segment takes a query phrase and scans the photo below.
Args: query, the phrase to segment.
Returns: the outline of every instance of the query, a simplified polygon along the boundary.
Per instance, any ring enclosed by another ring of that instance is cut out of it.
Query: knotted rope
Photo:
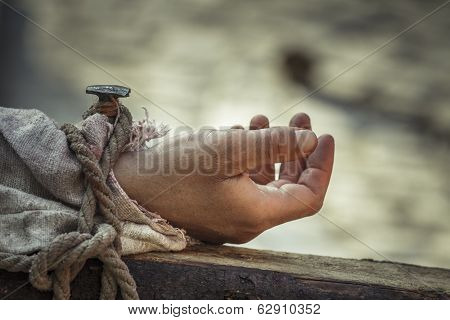
[[[132,125],[132,116],[127,108],[111,97],[111,102],[96,103],[83,115],[83,119],[98,112],[103,113],[109,117],[110,122],[115,123],[113,131],[100,160],[97,159],[79,129],[70,124],[63,125],[61,129],[66,135],[70,148],[75,154],[82,166],[85,178],[86,188],[80,211],[77,231],[60,235],[53,240],[47,248],[42,249],[39,253],[32,256],[0,253],[0,268],[14,272],[30,272],[29,279],[33,286],[41,290],[53,290],[55,299],[70,299],[70,283],[83,267],[87,259],[96,257],[103,262],[100,299],[115,299],[119,287],[123,299],[138,299],[135,282],[129,272],[128,268],[121,258],[120,236],[122,229],[112,198],[112,191],[106,183],[106,179],[118,158],[120,153],[130,141],[130,137]],[[97,211],[102,215],[99,219],[93,219]]]

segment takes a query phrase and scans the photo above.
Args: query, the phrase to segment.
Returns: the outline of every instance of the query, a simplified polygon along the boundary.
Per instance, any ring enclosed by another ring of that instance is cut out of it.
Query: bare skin
[[[250,130],[245,130],[238,125],[229,130],[208,130],[165,139],[157,145],[145,151],[125,153],[121,156],[114,169],[115,175],[122,187],[129,196],[150,211],[156,212],[176,226],[186,229],[191,236],[204,241],[214,243],[246,243],[266,230],[280,224],[312,215],[321,209],[332,172],[334,153],[334,141],[331,135],[324,135],[319,138],[312,132],[310,118],[305,114],[301,113],[294,116],[287,127],[269,128],[267,117],[260,115],[253,117],[250,123]],[[275,180],[274,164],[282,162],[279,179]],[[148,171],[149,163],[153,169]],[[153,168],[164,169],[157,171]]]

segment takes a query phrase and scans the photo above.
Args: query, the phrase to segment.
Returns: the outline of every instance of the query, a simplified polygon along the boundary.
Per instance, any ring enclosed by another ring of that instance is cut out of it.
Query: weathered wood
[[[450,270],[446,269],[423,267],[397,263],[346,259],[255,250],[226,246],[199,246],[177,253],[151,253],[124,258],[137,283],[141,299],[448,299],[450,295]],[[27,276],[22,273],[10,273],[0,270],[0,297],[11,299],[46,299],[51,297],[50,293],[37,291],[27,284]],[[101,264],[95,260],[91,260],[72,284],[72,298],[77,299],[97,299],[100,287],[100,276]]]

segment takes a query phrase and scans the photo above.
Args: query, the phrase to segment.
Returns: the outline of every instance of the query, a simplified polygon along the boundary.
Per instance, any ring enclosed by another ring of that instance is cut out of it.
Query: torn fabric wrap
[[[65,135],[52,120],[38,110],[19,110],[0,107],[0,252],[30,255],[48,246],[56,236],[77,230],[78,215],[84,191],[82,168],[75,156],[68,147]],[[121,238],[123,254],[134,254],[152,251],[175,251],[184,249],[187,244],[187,238],[182,230],[173,227],[156,214],[149,212],[130,199],[120,187],[111,171],[107,178],[107,183],[114,195],[113,200],[118,212],[123,231]],[[112,131],[113,127],[104,115],[94,114],[81,123],[81,131],[94,154],[100,157]],[[157,131],[147,126],[144,131],[141,123],[134,123],[131,149],[135,150],[142,146],[142,142],[157,136]],[[135,135],[144,133],[145,137]]]

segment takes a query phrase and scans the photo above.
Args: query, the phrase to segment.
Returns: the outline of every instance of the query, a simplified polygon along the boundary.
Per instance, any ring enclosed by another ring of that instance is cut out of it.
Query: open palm
[[[149,210],[156,212],[176,226],[184,228],[192,236],[208,242],[219,243],[227,242],[236,243],[247,242],[271,227],[316,213],[322,206],[331,175],[334,155],[334,142],[331,136],[325,135],[317,139],[312,131],[309,117],[304,114],[297,114],[291,120],[289,126],[269,128],[267,118],[263,116],[255,116],[251,121],[249,131],[235,125],[231,130],[210,130],[167,138],[149,150],[126,153],[119,160],[114,171],[119,182],[130,197]],[[275,180],[274,163],[282,163],[279,179]]]

